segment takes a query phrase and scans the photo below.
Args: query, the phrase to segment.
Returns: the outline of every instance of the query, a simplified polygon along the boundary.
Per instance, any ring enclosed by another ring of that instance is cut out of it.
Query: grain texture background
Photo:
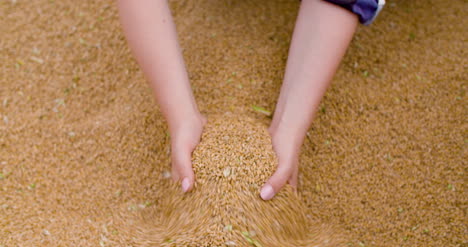
[[[138,241],[118,219],[125,217],[137,219],[141,212],[161,205],[165,197],[165,171],[169,171],[168,139],[166,126],[141,73],[129,52],[120,28],[114,1],[1,0],[0,8],[0,246],[135,246]],[[465,246],[467,242],[467,192],[466,183],[467,131],[466,72],[467,2],[462,0],[447,1],[439,0],[415,1],[391,0],[372,27],[360,27],[336,76],[322,103],[302,151],[299,196],[306,215],[342,229],[346,233],[348,246]],[[229,112],[266,124],[269,120],[251,109],[252,104],[272,110],[279,92],[290,38],[299,3],[295,1],[229,0],[205,0],[201,1],[171,1],[195,96],[203,113],[209,116]]]

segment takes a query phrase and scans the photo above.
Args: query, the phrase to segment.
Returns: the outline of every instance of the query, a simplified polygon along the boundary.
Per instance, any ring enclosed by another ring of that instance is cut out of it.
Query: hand
[[[194,173],[192,169],[191,157],[193,151],[200,141],[203,128],[207,121],[205,117],[201,116],[194,119],[196,120],[182,122],[176,127],[171,128],[171,152],[172,174],[173,181],[181,181],[182,190],[186,192],[190,191],[193,187],[195,179]]]
[[[269,132],[272,138],[273,147],[278,159],[278,168],[262,189],[260,195],[264,200],[269,200],[288,182],[295,188],[297,185],[299,150],[321,100],[354,34],[358,21],[356,15],[337,6],[324,1],[302,1],[292,39],[283,83]]]
[[[187,192],[193,188],[194,180],[194,174],[192,170],[191,157],[193,151],[199,142],[206,119],[201,116],[195,101],[190,85],[188,74],[186,70],[174,23],[169,6],[168,1],[157,1],[151,0],[131,1],[119,0],[118,6],[123,29],[131,49],[151,86],[161,111],[168,123],[171,136],[171,145],[172,175],[175,181],[181,181],[183,191]]]
[[[270,126],[269,130],[272,140],[273,149],[276,154],[278,161],[278,166],[275,172],[265,184],[261,190],[260,196],[264,200],[270,200],[278,193],[285,184],[288,183],[295,188],[297,188],[298,180],[300,147],[301,147],[303,138],[297,138],[292,133],[288,133],[288,131],[282,131]]]

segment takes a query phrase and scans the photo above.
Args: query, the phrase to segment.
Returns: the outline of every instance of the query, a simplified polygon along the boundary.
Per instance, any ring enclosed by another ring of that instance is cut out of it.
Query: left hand
[[[296,137],[287,131],[278,130],[270,127],[269,131],[271,136],[273,149],[277,156],[278,164],[276,171],[269,179],[261,189],[260,196],[263,200],[270,200],[279,192],[286,183],[289,183],[293,188],[297,188],[298,181],[300,148],[303,141],[303,137]]]

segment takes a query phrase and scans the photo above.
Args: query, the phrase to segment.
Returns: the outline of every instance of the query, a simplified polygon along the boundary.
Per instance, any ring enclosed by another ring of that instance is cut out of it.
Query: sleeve
[[[359,19],[362,24],[367,25],[371,24],[375,19],[385,4],[385,0],[324,0],[326,1],[335,4],[344,8],[358,15]]]

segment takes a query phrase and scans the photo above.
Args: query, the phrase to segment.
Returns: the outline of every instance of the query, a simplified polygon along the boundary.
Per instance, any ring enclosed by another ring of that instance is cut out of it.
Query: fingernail
[[[190,182],[188,178],[184,178],[182,181],[182,189],[185,193],[186,192],[188,191],[190,186]]]
[[[268,184],[266,184],[261,190],[261,191],[260,195],[263,200],[268,200],[272,199],[275,194],[272,186]]]

